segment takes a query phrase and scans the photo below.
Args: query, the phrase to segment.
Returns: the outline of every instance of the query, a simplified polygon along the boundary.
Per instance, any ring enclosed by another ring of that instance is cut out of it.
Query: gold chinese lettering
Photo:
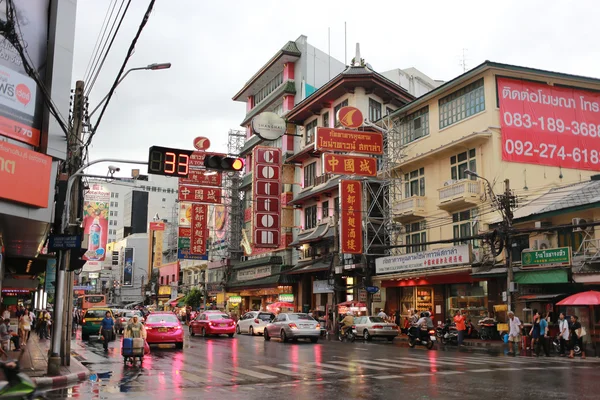
[[[350,250],[356,250],[356,243],[354,239],[348,239],[346,245],[347,243],[347,249]]]
[[[344,171],[347,172],[355,172],[355,170],[354,159],[345,159],[344,162]]]
[[[349,216],[348,219],[348,226],[352,228],[356,228],[356,218],[353,216]]]
[[[362,160],[360,164],[360,171],[362,172],[366,172],[370,174],[372,174],[372,173],[369,161],[369,160],[364,159],[366,160]]]
[[[329,160],[328,161],[329,166],[331,167],[332,171],[335,171],[336,166],[339,164],[339,160],[334,156],[331,156]]]
[[[354,184],[352,183],[347,185],[347,192],[349,193],[354,194],[356,193],[356,189]]]

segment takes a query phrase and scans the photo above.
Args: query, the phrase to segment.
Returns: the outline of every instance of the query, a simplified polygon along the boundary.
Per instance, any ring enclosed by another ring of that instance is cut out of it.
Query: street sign
[[[81,290],[88,291],[93,289],[93,286],[87,285],[89,286],[73,286],[73,290]]]
[[[217,204],[221,203],[222,195],[222,188],[208,187],[195,186],[187,185],[179,185],[179,191],[178,193],[179,201],[185,201],[201,203],[210,203]]]
[[[77,248],[81,248],[81,236],[77,235],[69,235],[60,234],[56,235],[50,235],[49,239],[48,248],[50,251],[61,250],[65,250]]]
[[[522,251],[522,268],[558,266],[567,266],[571,265],[571,247],[561,247],[559,248],[548,249],[529,251]]]
[[[323,156],[322,163],[325,173],[330,173],[344,175],[373,176],[371,177],[377,176],[377,161],[375,158],[367,156],[352,156],[340,154],[328,153],[324,153]]]
[[[373,294],[379,292],[379,287],[375,286],[366,286],[365,289],[367,292]]]
[[[178,240],[178,248],[181,249],[189,249],[190,247],[191,238],[189,237],[179,237]]]

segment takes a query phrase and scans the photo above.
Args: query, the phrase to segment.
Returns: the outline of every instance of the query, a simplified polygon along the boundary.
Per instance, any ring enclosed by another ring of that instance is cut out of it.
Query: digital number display
[[[152,146],[149,151],[148,166],[148,173],[151,174],[181,177],[187,177],[189,172],[189,163],[190,157],[193,152],[192,150],[176,149],[156,146]]]

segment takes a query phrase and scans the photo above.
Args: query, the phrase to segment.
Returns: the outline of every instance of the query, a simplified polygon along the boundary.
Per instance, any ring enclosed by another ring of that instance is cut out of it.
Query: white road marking
[[[446,365],[456,366],[457,363],[455,362],[438,360],[437,357],[436,358],[420,359],[423,361],[417,361],[420,362],[426,362],[430,364],[433,363],[437,364]],[[394,359],[401,360],[406,360],[409,362],[413,362],[415,358],[405,357],[397,357]]]
[[[446,375],[458,374],[462,374],[465,372],[463,371],[438,371],[436,372],[437,374]]]
[[[472,373],[471,372],[475,373],[490,372],[495,371],[491,369],[475,369],[473,370],[468,370],[464,372],[468,373]]]
[[[413,368],[413,367],[400,363],[395,362],[391,360],[389,361],[378,360],[378,361],[365,360],[361,360],[361,362],[371,364],[378,365],[386,367],[402,368],[406,368],[408,369]]]
[[[211,382],[209,379],[193,374],[184,371],[180,371],[181,376],[185,379],[191,381],[195,383],[207,383]]]
[[[318,371],[306,366],[300,366],[297,364],[278,364],[281,366],[291,368],[298,368],[302,370],[303,372],[306,371],[312,373],[323,374],[333,374],[337,373],[333,371],[319,370]]]
[[[360,362],[350,361],[330,361],[330,363],[336,364],[347,365],[349,364],[353,366],[356,366],[363,369],[371,369],[375,370],[380,371],[388,370],[389,368],[384,367],[367,365]],[[320,364],[323,366],[327,366],[332,364]]]
[[[383,376],[375,376],[374,379],[382,380],[391,379],[404,378],[405,375],[385,375]]]
[[[265,365],[261,366],[254,366],[254,368],[256,368],[288,376],[297,377],[301,376],[301,372],[294,372],[280,368],[273,367],[269,366],[263,366]]]
[[[275,376],[271,375],[269,375],[258,372],[243,368],[237,367],[235,367],[234,370],[235,372],[261,379],[272,379],[276,378]]]
[[[433,375],[433,373],[408,373],[410,374],[405,374],[405,376],[414,377],[418,377],[429,376]]]

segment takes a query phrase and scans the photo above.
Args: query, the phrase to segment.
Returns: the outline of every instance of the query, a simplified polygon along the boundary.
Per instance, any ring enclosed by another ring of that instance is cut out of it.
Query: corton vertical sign
[[[280,244],[281,228],[281,205],[280,201],[281,185],[281,168],[282,156],[281,149],[257,146],[253,150],[253,216],[253,242],[255,248],[278,248]]]

